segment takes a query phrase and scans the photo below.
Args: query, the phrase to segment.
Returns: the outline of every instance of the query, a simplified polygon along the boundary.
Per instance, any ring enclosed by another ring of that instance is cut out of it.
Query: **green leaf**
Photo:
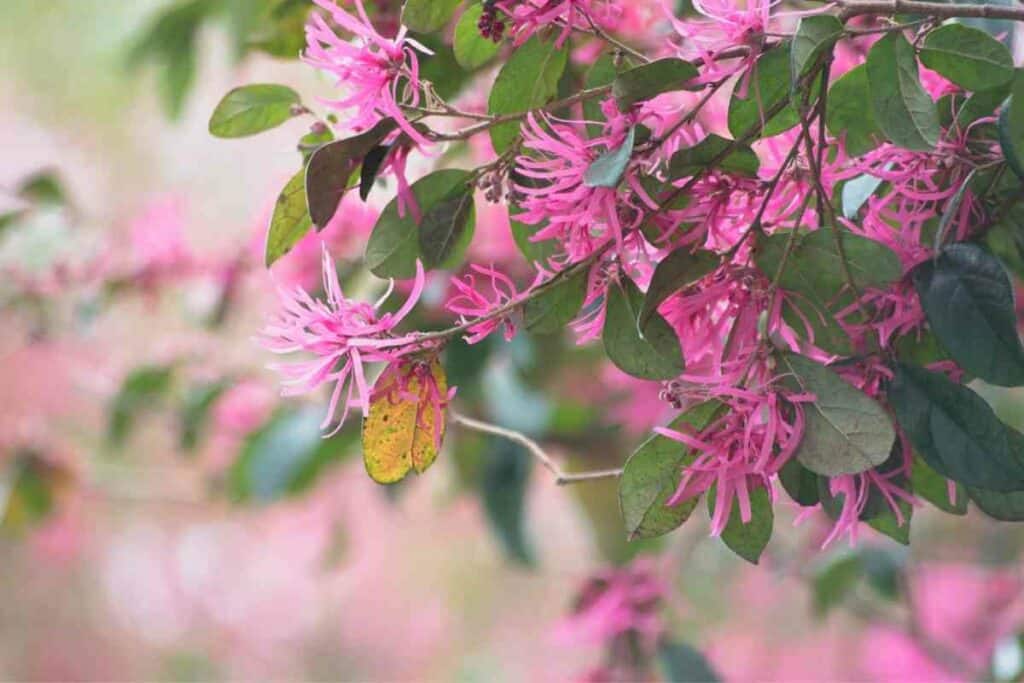
[[[751,510],[751,520],[747,523],[742,522],[738,497],[734,496],[732,500],[732,506],[728,522],[721,535],[723,542],[740,557],[754,564],[758,564],[761,554],[772,536],[774,516],[769,494],[767,488],[759,487],[749,491]],[[716,501],[716,485],[709,490],[707,495],[709,514],[714,517]]]
[[[494,58],[500,49],[500,45],[492,40],[481,35],[478,24],[483,12],[483,4],[475,3],[470,5],[462,15],[456,27],[453,42],[453,50],[456,61],[465,69],[472,71],[484,66]]]
[[[656,267],[644,299],[637,322],[638,328],[644,330],[648,322],[656,312],[658,307],[668,298],[676,292],[693,284],[712,272],[718,267],[720,260],[716,255],[705,251],[692,253],[689,247],[680,247],[663,258]]]
[[[910,150],[928,151],[934,148],[938,140],[940,129],[936,108],[932,100],[920,83],[916,56],[913,48],[902,32],[894,31],[886,34],[871,47],[866,62],[869,88],[868,93],[875,118],[880,128],[893,143]]]
[[[368,131],[352,137],[334,141],[323,145],[313,153],[306,168],[305,184],[308,210],[313,223],[321,231],[332,219],[346,191],[353,186],[353,175],[360,166],[365,156],[397,127],[393,120],[385,118]]]
[[[787,353],[780,356],[780,368],[791,375],[789,381],[801,390],[816,395],[815,401],[804,404],[805,428],[803,438],[795,454],[796,459],[810,471],[829,477],[863,472],[883,464],[889,458],[895,438],[895,430],[884,408],[876,401],[845,381],[831,369],[798,355]]]
[[[227,138],[235,138],[253,135],[276,127],[293,117],[293,107],[300,104],[300,95],[290,87],[274,84],[254,84],[236,88],[228,92],[221,100],[215,109],[209,121],[209,132],[216,137]]]
[[[898,359],[910,365],[927,366],[940,361],[950,360],[949,354],[941,345],[930,329],[922,328],[921,330],[900,337],[894,345]]]
[[[401,15],[401,23],[413,31],[428,33],[437,31],[445,26],[452,17],[457,8],[463,0],[406,0]]]
[[[911,441],[916,451],[940,475],[964,484],[1004,492],[1024,489],[1024,457],[1010,447],[1020,435],[999,421],[990,406],[972,390],[953,382],[943,375],[900,363],[896,368],[895,376],[888,389],[887,397],[899,424]]]
[[[820,501],[818,490],[818,476],[803,466],[795,459],[790,458],[779,472],[779,480],[784,489],[793,501],[803,507],[812,507],[818,505]]]
[[[798,336],[806,337],[808,342],[827,353],[840,356],[848,356],[853,354],[854,348],[849,336],[829,310],[824,308],[820,304],[801,297],[787,297],[782,304],[782,317],[785,323],[792,328]]]
[[[18,197],[32,203],[54,206],[60,206],[70,204],[68,195],[56,171],[41,171],[31,175],[23,180],[18,186],[16,193]]]
[[[280,258],[291,250],[294,246],[311,229],[312,223],[306,205],[305,178],[305,168],[296,173],[289,181],[281,192],[276,201],[267,236],[265,252],[265,265],[269,267]]]
[[[107,438],[111,445],[117,446],[122,444],[130,433],[139,414],[152,409],[170,390],[173,378],[173,367],[166,365],[147,365],[136,369],[129,373],[122,384],[110,407],[108,419]]]
[[[855,553],[843,553],[833,558],[822,568],[815,573],[813,583],[813,599],[815,615],[824,616],[833,608],[839,605],[851,594],[863,575],[864,571],[860,556]]]
[[[831,228],[825,227],[797,237],[797,242],[789,256],[779,284],[785,289],[801,294],[820,306],[825,308],[847,285],[843,267],[843,259],[835,243],[836,239]],[[901,277],[902,267],[898,256],[883,244],[841,228],[838,233],[849,270],[855,284],[861,289],[869,287],[885,287]],[[790,235],[786,232],[778,232],[759,240],[755,263],[767,277],[774,278],[782,261]]]
[[[968,91],[980,91],[1006,84],[1012,80],[1014,75],[1013,59],[1009,50],[1001,43],[983,31],[957,23],[948,23],[928,33],[920,52],[920,60],[925,65]]]
[[[365,202],[373,188],[381,167],[387,158],[391,148],[390,146],[381,145],[377,145],[370,150],[365,156],[361,164],[360,173],[359,196]]]
[[[759,158],[748,145],[738,145],[723,157],[726,151],[734,142],[711,133],[694,147],[678,150],[671,158],[669,164],[669,179],[688,177],[713,167],[727,172],[750,177],[756,177],[759,169]]]
[[[1012,284],[1006,272],[997,259],[978,245],[963,243],[952,245],[942,250],[936,259],[923,262],[913,271],[913,281],[931,328],[941,344],[964,370],[988,382],[1001,386],[1017,386],[1024,383],[1024,351],[1017,333],[1017,321]]]
[[[1009,83],[1002,86],[973,93],[962,104],[957,111],[955,118],[955,126],[962,131],[980,118],[991,116],[996,112],[1009,94]]]
[[[45,520],[53,513],[60,494],[68,475],[63,469],[31,450],[19,450],[6,459],[4,470],[0,470],[0,475],[4,483],[4,495],[0,502],[0,531],[20,533]]]
[[[611,54],[605,53],[597,59],[587,72],[584,81],[584,89],[592,89],[612,85],[618,74],[615,60]],[[584,119],[591,123],[587,123],[588,136],[593,137],[600,135],[606,118],[601,108],[601,101],[597,98],[589,98],[583,104]]]
[[[1015,522],[1024,521],[1024,491],[1000,492],[992,491],[975,487],[967,487],[970,498],[980,510],[990,517],[997,520]]]
[[[955,498],[953,502],[950,501],[948,480],[931,468],[923,458],[915,453],[912,465],[910,481],[915,494],[931,503],[936,507],[950,514],[963,515],[967,513],[967,494],[963,486],[954,482],[955,490]]]
[[[644,379],[661,380],[672,379],[685,370],[679,341],[674,331],[662,317],[655,313],[649,318],[642,337],[637,328],[638,315],[643,305],[643,295],[634,283],[626,277],[619,283],[611,283],[608,288],[603,340],[606,353],[615,365],[628,374]]]
[[[488,113],[495,115],[519,114],[541,107],[554,98],[558,91],[558,84],[568,60],[568,48],[556,48],[554,42],[544,43],[539,36],[534,36],[515,51],[501,69],[491,90],[488,103]],[[504,153],[518,136],[519,121],[509,121],[490,128],[491,141],[497,154]]]
[[[843,216],[848,219],[856,219],[860,209],[883,183],[883,179],[868,174],[864,174],[843,183],[841,194],[842,210]]]
[[[213,406],[232,384],[227,380],[217,380],[199,384],[190,388],[185,397],[180,413],[180,425],[179,440],[180,448],[184,451],[190,451],[196,448],[209,420],[210,411]]]
[[[436,269],[447,261],[460,243],[475,212],[472,187],[465,185],[459,185],[425,211],[419,226],[419,248],[426,269]]]
[[[421,258],[419,230],[411,211],[406,211],[404,218],[398,215],[398,199],[396,196],[386,207],[379,217],[367,244],[365,262],[372,272],[380,277],[407,279],[415,276],[417,259]],[[422,214],[426,216],[434,206],[459,189],[467,186],[471,175],[466,170],[444,169],[425,176],[412,185],[411,189]],[[463,236],[471,235],[471,229],[464,229]],[[453,255],[458,256],[460,244],[454,250]]]
[[[613,82],[612,93],[623,112],[637,102],[648,100],[661,94],[675,90],[683,89],[686,83],[699,75],[697,68],[689,62],[675,58],[663,58],[625,71],[617,76]]]
[[[631,126],[622,144],[616,148],[607,150],[590,164],[584,173],[583,184],[587,187],[617,188],[631,159],[635,141],[636,128]]]
[[[228,472],[228,491],[231,498],[237,502],[251,501],[259,503],[268,503],[307,490],[327,467],[356,452],[355,439],[357,431],[345,430],[333,437],[324,439],[321,432],[322,408],[310,406],[297,410],[280,410],[270,420],[247,438],[238,457]]]
[[[697,455],[684,445],[660,434],[656,434],[643,443],[629,458],[624,467],[618,490],[620,507],[628,536],[631,540],[639,538],[651,538],[665,534],[680,526],[688,519],[699,500],[699,495],[670,507],[665,504],[678,488],[684,467],[693,462]],[[698,433],[723,414],[724,405],[718,401],[712,400],[693,406],[669,425],[672,430]]]
[[[487,518],[509,559],[525,565],[531,565],[535,562],[525,532],[525,505],[533,459],[523,446],[504,439],[493,438],[489,440],[481,474],[480,495]]]
[[[834,136],[843,138],[845,151],[851,156],[860,156],[877,147],[883,140],[884,136],[875,118],[872,108],[866,104],[871,100],[871,92],[868,81],[868,73],[866,65],[861,64],[853,68],[833,83],[828,91],[828,106],[826,116],[826,124],[828,129]]]
[[[528,225],[510,217],[510,229],[515,243],[520,252],[529,263],[538,262],[544,265],[557,251],[557,240],[530,241],[531,236],[539,230],[541,226]]]
[[[998,135],[1001,147],[1005,157],[1012,170],[1020,179],[1024,180],[1024,69],[1017,69],[1013,83],[1010,100],[1002,109],[998,121]]]
[[[684,643],[667,640],[663,640],[659,645],[657,653],[659,665],[664,675],[664,680],[674,683],[718,683],[721,679],[709,662],[699,651]]]
[[[793,38],[790,53],[790,64],[791,80],[794,85],[809,72],[811,68],[825,52],[831,51],[835,43],[843,34],[844,28],[841,22],[835,17],[831,15],[818,15],[800,18],[796,32]]]
[[[760,137],[771,137],[786,131],[799,123],[799,115],[791,103],[767,121],[764,121],[765,113],[785,100],[789,99],[791,87],[790,70],[790,43],[786,42],[763,53],[758,59],[754,67],[754,75],[747,87],[746,97],[741,97],[734,92],[729,105],[728,118],[728,128],[734,138],[742,138],[750,130],[765,124]]]
[[[526,329],[538,334],[553,334],[559,332],[576,317],[586,296],[588,280],[587,270],[582,270],[576,274],[549,288],[542,294],[527,301],[523,311],[523,324]]]
[[[281,59],[297,59],[306,45],[305,27],[313,5],[305,0],[280,0],[255,30],[242,37],[246,47],[261,51]],[[251,6],[251,0],[233,0],[237,6]]]

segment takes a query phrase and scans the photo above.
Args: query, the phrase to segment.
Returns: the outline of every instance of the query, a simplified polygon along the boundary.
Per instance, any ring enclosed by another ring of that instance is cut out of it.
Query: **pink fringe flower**
[[[409,121],[402,109],[402,105],[418,105],[420,97],[419,64],[414,48],[428,54],[429,50],[407,36],[403,26],[394,39],[385,38],[376,31],[366,13],[362,0],[355,0],[358,18],[341,9],[333,0],[313,0],[316,4],[325,10],[336,24],[356,38],[354,42],[340,38],[321,14],[313,13],[306,28],[307,46],[304,59],[311,66],[332,73],[351,93],[343,99],[327,103],[337,110],[356,109],[355,114],[348,120],[348,127],[358,131],[368,129],[384,118],[392,118],[417,145],[427,147],[430,143]]]
[[[458,293],[447,301],[445,309],[460,316],[460,324],[467,324],[476,319],[486,317],[520,299],[538,284],[545,275],[540,273],[534,283],[522,293],[518,292],[514,282],[508,277],[494,268],[474,264],[470,266],[472,272],[466,274],[461,278],[451,277],[451,285]],[[468,344],[475,344],[486,338],[500,327],[504,326],[504,339],[509,342],[515,335],[517,328],[510,309],[506,314],[497,316],[472,324],[468,329],[469,334],[465,338]],[[477,275],[482,276],[488,283],[489,294],[482,292],[476,280]]]
[[[419,349],[416,343],[417,335],[397,337],[391,333],[416,305],[424,287],[423,266],[417,262],[417,271],[411,294],[397,312],[378,315],[377,310],[391,291],[374,305],[345,298],[340,286],[334,264],[325,248],[323,256],[323,284],[327,300],[314,299],[298,286],[291,293],[281,289],[282,312],[263,329],[261,342],[270,351],[280,354],[306,352],[315,356],[311,360],[271,366],[283,376],[283,395],[297,395],[310,392],[325,384],[333,384],[329,405],[321,428],[326,429],[334,419],[341,400],[341,415],[332,434],[341,428],[352,406],[360,407],[364,416],[368,415],[370,391],[363,365],[368,362],[393,363]]]

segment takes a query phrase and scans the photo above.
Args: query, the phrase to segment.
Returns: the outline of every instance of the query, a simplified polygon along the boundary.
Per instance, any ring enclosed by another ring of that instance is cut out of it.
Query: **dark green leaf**
[[[991,116],[996,113],[1000,106],[1009,94],[1009,83],[1003,86],[973,93],[966,99],[956,112],[955,123],[958,130],[964,131],[973,123],[983,117]]]
[[[697,68],[689,62],[675,58],[664,58],[625,71],[617,76],[613,82],[612,93],[621,109],[626,110],[635,103],[649,99],[666,92],[682,89],[686,83],[699,75]]]
[[[988,382],[1002,386],[1016,386],[1024,383],[1024,350],[1017,334],[1017,323],[1012,285],[1006,272],[996,258],[977,245],[964,243],[952,245],[942,250],[936,259],[923,262],[913,271],[913,280],[931,328],[938,340],[964,370]]]
[[[447,261],[461,241],[475,210],[472,187],[466,185],[458,186],[445,196],[425,210],[419,226],[419,247],[424,265],[427,269],[438,268]]]
[[[955,500],[950,502],[949,481],[930,467],[924,459],[915,454],[911,472],[911,483],[913,491],[916,495],[931,503],[936,507],[950,514],[963,515],[967,513],[967,494],[963,486],[954,482]]]
[[[532,462],[530,454],[520,445],[507,440],[494,438],[490,440],[483,465],[480,493],[487,518],[509,558],[525,565],[533,565],[533,555],[528,544],[524,528],[525,519],[525,504]]]
[[[228,92],[221,100],[215,109],[209,121],[209,131],[212,135],[223,138],[237,138],[256,134],[276,127],[293,117],[292,108],[300,103],[300,97],[297,92],[286,86],[274,84],[254,84],[236,88]]]
[[[228,490],[233,500],[267,503],[307,490],[328,466],[355,452],[358,430],[345,430],[326,440],[321,433],[322,408],[309,406],[298,410],[282,410],[273,415],[268,422],[247,438],[238,458],[232,465],[228,475]]]
[[[1024,491],[999,492],[973,487],[967,487],[970,498],[980,510],[990,517],[1002,521],[1017,522],[1024,521]]]
[[[867,524],[879,532],[904,545],[910,545],[910,530],[913,512],[913,506],[908,502],[899,498],[897,503],[902,516],[902,524],[890,507],[886,505],[882,513],[868,520]]]
[[[631,126],[622,144],[616,148],[608,150],[592,162],[585,171],[583,180],[584,186],[591,187],[616,188],[619,184],[631,158],[635,140],[636,128]]]
[[[790,70],[790,44],[787,42],[764,52],[758,59],[754,68],[754,75],[749,84],[744,98],[734,93],[729,105],[728,118],[729,131],[736,138],[743,137],[750,130],[765,124],[760,137],[769,137],[774,136],[791,128],[799,123],[799,115],[791,103],[766,122],[765,113],[789,98],[791,89]]]
[[[826,115],[827,129],[835,136],[843,138],[845,151],[851,156],[859,156],[877,147],[885,139],[869,104],[871,98],[867,67],[862,64],[855,67],[834,82],[828,91],[828,107]]]
[[[728,522],[721,535],[723,542],[740,557],[754,564],[758,564],[761,555],[772,535],[774,515],[769,493],[764,487],[758,487],[749,491],[751,510],[751,519],[747,524],[742,521],[738,497],[733,497],[731,510]],[[707,495],[709,513],[713,518],[716,504],[716,486],[712,486]]]
[[[530,241],[530,237],[538,231],[539,227],[522,223],[512,218],[510,222],[510,229],[515,243],[523,257],[530,263],[538,262],[544,265],[557,251],[557,240]]]
[[[895,438],[895,430],[885,410],[879,403],[845,381],[829,368],[796,354],[784,354],[780,356],[782,370],[791,374],[790,382],[805,392],[813,393],[817,398],[812,402],[804,404],[805,432],[794,457],[810,471],[829,477],[863,472],[884,463],[889,458]]]
[[[949,354],[941,345],[933,333],[927,329],[922,329],[917,332],[908,334],[899,338],[894,345],[898,359],[910,365],[927,366],[940,361],[950,360]]]
[[[352,137],[328,143],[313,152],[306,169],[305,183],[308,209],[313,223],[321,231],[334,216],[344,194],[353,184],[353,175],[360,166],[365,156],[397,127],[392,119],[384,119],[368,131]]]
[[[618,73],[613,56],[606,53],[599,57],[585,74],[584,87],[590,89],[612,85]],[[587,127],[589,137],[600,135],[606,118],[601,108],[601,100],[597,98],[589,98],[583,104],[584,119],[588,121]]]
[[[698,651],[685,643],[663,640],[658,647],[658,661],[664,676],[664,680],[674,683],[718,683],[720,678],[706,658]]]
[[[1013,83],[1010,100],[1001,110],[998,122],[998,135],[1001,147],[1007,162],[1018,177],[1024,181],[1024,69],[1017,69]]]
[[[290,251],[299,240],[308,232],[312,225],[306,205],[305,178],[306,174],[304,168],[291,178],[277,199],[268,232],[265,251],[265,264],[268,268],[281,257]]]
[[[436,31],[444,27],[452,17],[457,8],[463,0],[406,0],[401,15],[402,24],[414,31],[428,33]]]
[[[19,185],[16,193],[18,197],[32,203],[56,206],[69,204],[68,196],[56,172],[52,171],[40,171],[23,180]]]
[[[398,211],[398,199],[396,196],[387,206],[381,214],[368,241],[364,262],[376,276],[402,279],[415,276],[417,259],[421,258],[419,230],[411,211],[406,211],[405,216],[400,218]],[[464,170],[444,169],[430,174],[417,181],[411,188],[421,212],[425,217],[431,208],[460,188],[465,188],[471,176]],[[472,234],[472,214],[463,233],[463,238]],[[462,246],[461,242],[452,253],[457,257]]]
[[[653,273],[650,284],[646,293],[637,323],[640,330],[644,330],[647,323],[656,312],[658,307],[672,294],[693,284],[715,270],[721,261],[716,255],[704,251],[692,253],[689,247],[682,247],[670,253],[661,260]]]
[[[360,172],[360,178],[359,197],[365,202],[369,194],[372,190],[380,169],[387,157],[390,150],[389,146],[381,145],[377,145],[367,153],[362,162]]]
[[[619,504],[629,539],[656,537],[668,533],[683,524],[689,517],[699,500],[697,496],[670,507],[665,504],[678,487],[684,467],[694,460],[695,454],[683,444],[661,435],[654,435],[642,444],[628,459],[619,482]],[[670,424],[672,430],[698,433],[721,415],[724,407],[719,401],[711,400],[693,407]]]
[[[987,403],[969,388],[956,384],[943,375],[901,363],[897,365],[895,376],[889,387],[887,397],[900,425],[911,441],[916,451],[940,475],[968,485],[1006,492],[1024,488],[1024,455],[1011,450],[1011,434],[1018,436],[1013,430],[1001,423]]]
[[[793,501],[804,507],[812,507],[817,505],[820,501],[818,490],[818,476],[804,467],[795,459],[790,458],[779,472],[779,479],[784,489]]]
[[[544,43],[539,36],[534,36],[515,51],[499,72],[489,96],[488,113],[496,115],[518,114],[543,106],[557,95],[558,84],[567,63],[568,48],[556,48],[554,42]],[[500,154],[506,151],[517,137],[519,128],[519,121],[510,121],[490,128],[491,140],[496,152]]]
[[[925,65],[968,91],[981,91],[1008,83],[1014,76],[1013,59],[1009,50],[1001,43],[983,31],[957,23],[948,23],[928,33],[920,52],[920,60]]]
[[[779,284],[784,289],[799,293],[824,308],[847,286],[840,253],[836,246],[836,238],[831,229],[826,227],[800,236],[788,259]],[[838,232],[851,276],[858,288],[885,287],[901,277],[902,268],[898,255],[882,244],[841,228]],[[788,232],[778,232],[760,240],[754,262],[768,278],[773,278],[778,270],[790,236]]]
[[[481,35],[478,24],[483,12],[483,4],[475,3],[470,5],[462,15],[456,27],[453,42],[453,48],[455,59],[463,68],[471,71],[482,67],[494,58],[500,49],[500,45],[492,40]]]
[[[791,81],[795,84],[803,77],[825,52],[831,51],[836,41],[842,36],[844,29],[842,23],[835,17],[831,15],[817,15],[801,18],[792,41],[790,60]]]
[[[731,173],[752,177],[756,177],[759,167],[758,157],[748,145],[737,145],[733,142],[714,134],[710,134],[695,146],[677,151],[669,161],[669,178],[674,179],[692,176],[713,167]],[[729,147],[735,145],[734,149],[726,154]]]
[[[637,329],[637,320],[643,304],[643,295],[634,283],[626,277],[619,283],[611,283],[608,288],[608,297],[603,335],[605,351],[614,364],[628,374],[645,379],[660,380],[670,379],[679,375],[684,369],[679,341],[674,331],[662,317],[655,313],[649,318],[642,337]]]
[[[808,342],[828,353],[841,356],[853,355],[854,349],[851,339],[830,311],[824,308],[820,304],[804,298],[795,296],[784,299],[782,307],[782,317],[785,323],[794,330],[797,335],[806,337]]]
[[[937,112],[934,103],[920,83],[916,56],[913,48],[901,31],[888,32],[870,48],[866,63],[869,87],[868,92],[875,119],[881,129],[892,142],[907,149],[926,151],[934,148],[938,140],[940,130]]]
[[[539,334],[553,334],[559,332],[576,317],[585,298],[587,290],[588,272],[583,270],[549,288],[542,294],[526,302],[523,312],[524,328]]]

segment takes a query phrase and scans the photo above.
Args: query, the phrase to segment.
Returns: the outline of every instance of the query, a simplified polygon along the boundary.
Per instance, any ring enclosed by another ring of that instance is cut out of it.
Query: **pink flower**
[[[621,114],[608,124],[608,133],[588,139],[583,122],[559,120],[546,114],[530,112],[522,127],[523,147],[531,152],[518,156],[514,189],[521,198],[519,204],[523,212],[515,216],[517,221],[540,227],[531,239],[535,241],[558,239],[571,262],[582,260],[610,239],[614,239],[621,249],[626,240],[626,232],[638,226],[644,214],[635,203],[635,196],[647,197],[634,172],[627,170],[624,178],[635,193],[625,193],[616,188],[588,186],[584,177],[589,167],[603,152],[617,148],[624,143],[631,120]]]
[[[510,278],[493,268],[472,264],[470,273],[465,274],[462,278],[451,277],[451,285],[458,293],[447,301],[445,309],[460,316],[460,324],[467,324],[476,319],[488,316],[523,297],[532,287],[520,294]],[[516,324],[511,317],[512,311],[510,307],[506,314],[493,317],[473,324],[468,328],[467,343],[474,344],[484,339],[503,325],[505,341],[509,341],[516,335]],[[488,282],[489,294],[479,290],[475,274],[483,276]]]
[[[553,25],[561,29],[555,45],[560,48],[575,29],[586,31],[592,30],[592,23],[604,27],[613,26],[619,11],[613,2],[605,0],[499,0],[494,4],[511,20],[515,46],[523,43],[539,30]]]
[[[332,434],[341,428],[351,406],[360,407],[364,416],[368,415],[370,391],[363,365],[368,362],[383,362],[392,363],[417,350],[416,335],[396,337],[391,333],[415,306],[423,290],[424,276],[422,265],[417,261],[417,272],[412,291],[404,304],[397,312],[378,315],[377,310],[389,293],[374,305],[344,298],[334,265],[325,249],[323,255],[323,279],[326,301],[313,298],[300,287],[291,292],[279,290],[283,308],[280,314],[265,327],[262,334],[262,344],[273,353],[287,354],[302,351],[313,355],[314,359],[287,364],[276,364],[272,367],[284,377],[283,395],[296,395],[309,392],[324,384],[334,384],[322,429],[334,420],[338,404],[344,394],[340,417]]]
[[[429,53],[427,49],[407,37],[405,27],[401,28],[394,39],[385,38],[376,31],[367,16],[362,0],[355,0],[358,19],[337,6],[333,0],[314,0],[343,29],[354,35],[354,42],[339,38],[321,14],[314,13],[306,29],[307,45],[304,59],[308,64],[334,74],[340,84],[350,90],[349,97],[327,103],[338,111],[353,108],[357,111],[347,122],[353,130],[366,130],[384,118],[392,118],[417,145],[428,146],[429,142],[409,121],[402,110],[402,105],[416,106],[420,100],[419,64],[414,48]]]

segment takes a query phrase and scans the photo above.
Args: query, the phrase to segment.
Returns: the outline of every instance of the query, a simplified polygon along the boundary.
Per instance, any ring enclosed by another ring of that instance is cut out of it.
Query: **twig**
[[[1024,21],[1024,7],[983,4],[979,5],[967,4],[949,4],[916,0],[835,0],[835,4],[843,9],[839,17],[843,22],[853,17],[871,14],[882,14],[886,15],[905,14],[925,15],[936,18],[972,18],[1003,19],[1017,21]]]
[[[505,428],[468,417],[454,411],[450,410],[449,415],[451,421],[471,430],[500,437],[519,444],[525,448],[548,470],[555,476],[555,485],[564,485],[619,477],[623,473],[621,468],[599,470],[577,473],[566,473],[539,444],[521,432]]]

